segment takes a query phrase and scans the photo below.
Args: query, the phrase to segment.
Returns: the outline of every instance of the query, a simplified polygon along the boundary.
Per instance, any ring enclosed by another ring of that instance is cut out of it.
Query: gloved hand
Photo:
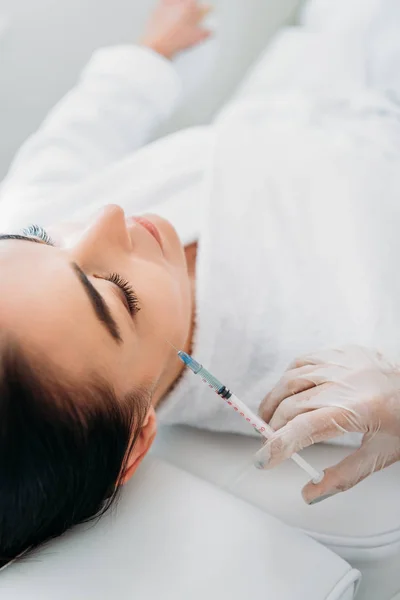
[[[272,468],[302,449],[315,443],[325,441],[349,432],[360,432],[364,434],[361,447],[355,451],[334,467],[326,469],[324,479],[318,484],[308,483],[303,490],[303,498],[310,505],[352,487],[374,472],[390,465],[400,459],[400,367],[390,363],[379,353],[357,346],[351,346],[338,349],[328,350],[306,356],[292,364],[277,385],[266,397],[260,407],[260,415],[276,432],[256,455],[258,468]]]

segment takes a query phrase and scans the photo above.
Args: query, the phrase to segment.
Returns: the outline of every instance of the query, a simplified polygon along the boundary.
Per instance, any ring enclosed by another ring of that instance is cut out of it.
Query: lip
[[[161,236],[159,231],[157,227],[150,221],[144,217],[140,216],[142,217],[133,217],[133,220],[140,225],[146,229],[153,237],[157,242],[162,250],[163,250],[163,248]]]

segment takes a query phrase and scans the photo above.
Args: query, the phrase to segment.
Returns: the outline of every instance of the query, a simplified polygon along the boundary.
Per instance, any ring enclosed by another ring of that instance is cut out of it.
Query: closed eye
[[[95,313],[98,319],[106,328],[115,341],[119,344],[123,342],[118,325],[113,317],[109,308],[104,299],[94,287],[80,268],[73,262],[72,267],[83,287],[91,303]],[[33,230],[31,227],[24,230],[30,235],[16,234],[0,234],[0,241],[13,240],[18,240],[31,242],[48,245],[54,245],[54,243],[43,229]]]
[[[113,273],[104,278],[104,279],[111,282],[119,288],[123,295],[125,303],[132,317],[133,317],[140,311],[140,307],[138,298],[132,287],[128,281],[123,278],[117,273]],[[99,276],[95,275],[96,278],[100,278]]]
[[[108,276],[105,279],[115,284],[122,292],[128,309],[132,316],[133,317],[139,312],[140,308],[137,296],[136,295],[128,281],[123,278],[117,273],[113,273]],[[42,226],[36,224],[32,224],[22,230],[23,236],[35,241],[39,241],[51,246],[56,246],[52,238]],[[20,239],[21,236],[15,236],[11,239]]]
[[[23,229],[22,233],[27,237],[31,238],[35,238],[39,240],[48,245],[55,246],[55,243],[43,227],[33,224]]]
[[[55,243],[45,230],[41,226],[35,225],[31,225],[22,230],[21,234],[8,234],[0,235],[0,240],[20,240],[25,241],[27,240],[52,246],[55,246]]]

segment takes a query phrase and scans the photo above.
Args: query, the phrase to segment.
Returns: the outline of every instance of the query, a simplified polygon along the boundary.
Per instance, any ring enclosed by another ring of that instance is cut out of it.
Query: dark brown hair
[[[149,397],[145,392],[137,391],[122,400],[103,382],[87,384],[78,389],[51,376],[45,364],[37,371],[16,344],[7,343],[0,360],[0,567],[27,550],[61,534],[74,525],[102,514],[109,508],[116,496],[124,463],[137,438],[149,406]]]

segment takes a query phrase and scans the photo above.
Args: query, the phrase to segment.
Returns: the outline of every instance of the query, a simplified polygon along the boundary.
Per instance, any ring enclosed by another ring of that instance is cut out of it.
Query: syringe
[[[275,431],[257,415],[252,411],[215,377],[191,356],[183,351],[179,350],[175,348],[180,359],[193,373],[200,376],[203,382],[209,385],[216,393],[257,431],[267,440]],[[324,474],[313,467],[297,453],[291,456],[292,460],[310,476],[313,483],[318,483],[323,480]]]

